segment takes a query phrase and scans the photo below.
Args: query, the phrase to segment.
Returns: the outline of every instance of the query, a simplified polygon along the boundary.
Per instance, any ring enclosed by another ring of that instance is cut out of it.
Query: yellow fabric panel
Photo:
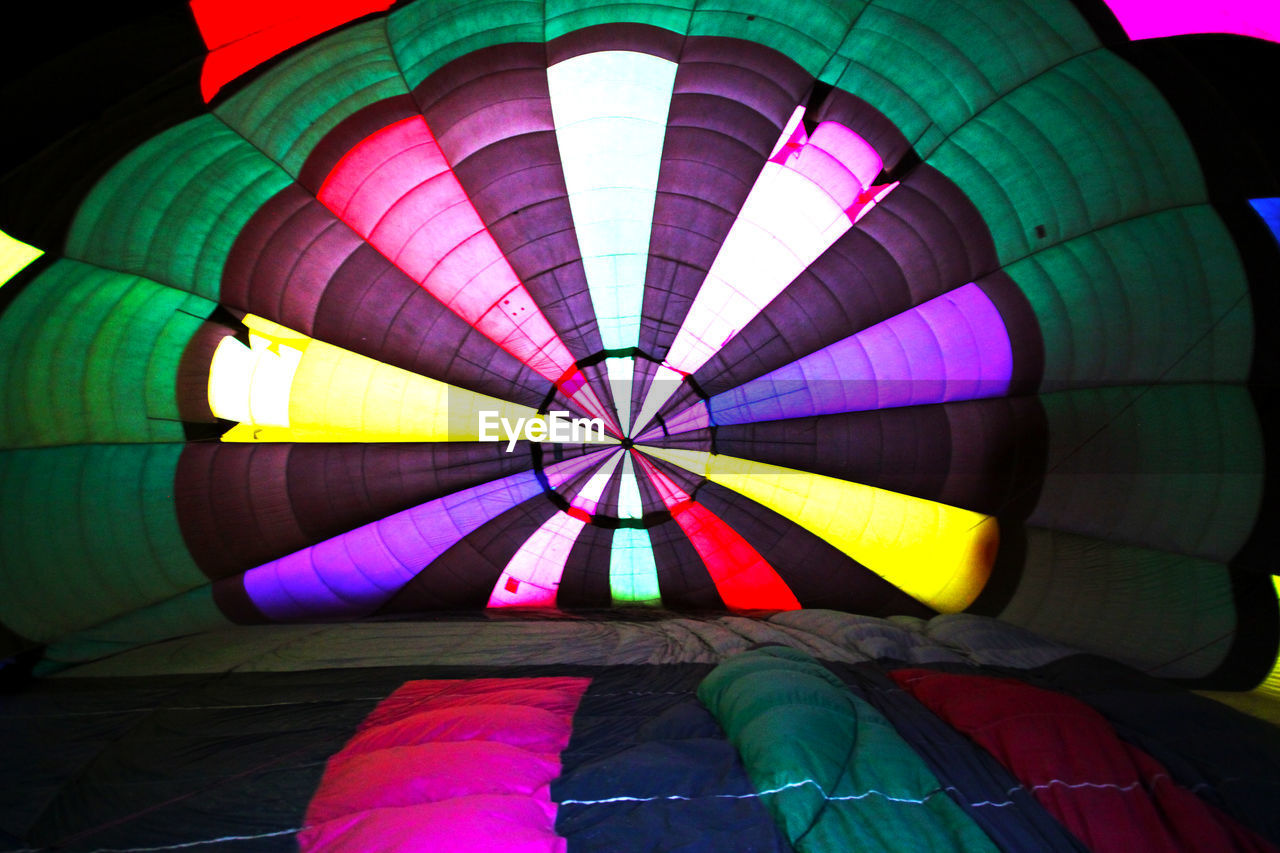
[[[244,321],[253,334],[268,339],[268,349],[279,351],[283,346],[302,353],[288,388],[288,425],[243,423],[225,433],[222,440],[234,442],[409,442],[478,441],[480,412],[496,412],[500,419],[539,418],[534,409],[466,390],[386,364],[306,336],[252,315]]]
[[[959,612],[974,601],[989,577],[999,543],[998,524],[994,517],[911,496],[824,476],[724,455],[646,447],[645,452],[702,475],[765,506],[814,533],[910,595],[941,612]]]
[[[19,241],[0,230],[0,287],[32,262],[44,254],[44,251]]]

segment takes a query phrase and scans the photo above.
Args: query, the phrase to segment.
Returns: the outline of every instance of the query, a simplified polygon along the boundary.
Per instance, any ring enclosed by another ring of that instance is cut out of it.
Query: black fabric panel
[[[708,482],[705,478],[679,466],[654,457],[647,456],[646,458],[659,472],[665,476],[692,498],[696,497],[695,492]],[[638,475],[647,478],[647,474],[638,469]]]
[[[610,568],[613,530],[589,524],[584,529],[570,552],[558,591],[556,601],[557,606],[563,608],[608,608],[612,602],[609,572]]]
[[[485,608],[490,596],[506,565],[522,544],[546,521],[559,511],[552,502],[539,495],[516,506],[482,525],[447,550],[400,589],[378,612],[383,613],[400,613],[439,610]]]
[[[296,850],[294,836],[329,756],[342,747],[362,718],[407,677],[402,670],[353,669],[336,671],[46,681],[5,703],[2,735],[6,753],[24,760],[3,762],[3,829],[30,845],[77,851],[200,843],[199,850]],[[251,840],[223,845],[202,843],[235,835],[251,836]]]
[[[997,266],[992,239],[976,209],[952,182],[930,167],[919,166],[859,224],[850,229],[693,375],[708,396],[732,388],[974,280]],[[663,407],[664,417],[682,406],[675,401]]]
[[[1001,849],[1017,851],[1061,851],[1065,853],[1085,853],[1088,849],[1039,803],[1004,766],[989,753],[943,722],[910,694],[903,690],[874,663],[860,664],[826,663],[828,668],[890,720],[896,730],[921,757],[946,789],[947,793]]]
[[[663,606],[674,610],[724,611],[726,607],[704,563],[691,542],[674,519],[668,518],[646,528],[652,545]]]
[[[229,255],[222,282],[221,299],[228,306],[263,316],[290,328],[382,362],[486,394],[536,407],[549,388],[548,382],[463,321],[367,243],[298,185],[290,185],[262,206],[243,229]],[[439,341],[454,342],[442,348]]]
[[[1280,813],[1274,806],[1280,799],[1280,728],[1110,660],[1080,653],[1016,676],[1033,684],[1074,695],[1105,715],[1121,738],[1140,747],[1168,769],[1174,780],[1276,844],[1280,844]]]
[[[185,422],[204,423],[215,423],[217,419],[212,412],[209,400],[209,385],[210,369],[215,351],[223,339],[237,334],[238,329],[218,322],[205,322],[199,327],[186,346],[181,357],[175,382],[175,394],[181,419]]]
[[[641,498],[642,514],[647,516],[651,513],[663,513],[667,511],[667,507],[660,494],[654,486],[643,466],[639,461],[633,458],[633,468]],[[653,457],[645,456],[646,460],[652,463],[657,462]]]
[[[548,66],[586,53],[615,50],[641,52],[660,57],[672,61],[678,61],[686,37],[670,30],[636,23],[613,23],[581,28],[548,42],[545,46]]]
[[[706,482],[698,493],[698,501],[736,531],[777,571],[803,607],[832,609],[875,616],[909,615],[927,619],[935,615],[935,611],[913,598],[817,536],[765,507],[714,483]]]
[[[554,128],[546,71],[546,55],[543,45],[516,44],[478,50],[444,66],[417,87],[413,93],[457,178],[512,267],[576,359],[582,359],[600,350],[602,346],[580,257]]]
[[[1038,399],[1031,396],[957,402],[717,427],[715,431],[716,452],[882,488],[980,512],[1025,518],[1036,505],[1044,475],[1047,452],[1047,420]]]
[[[1010,378],[1009,395],[1033,394],[1039,389],[1044,369],[1044,343],[1038,320],[1026,296],[1015,282],[1003,270],[981,279],[978,284],[999,312],[1008,335],[1012,354],[1013,372]]]
[[[790,846],[757,796],[737,753],[716,722],[696,698],[697,685],[713,667],[707,665],[627,666],[596,675],[583,697],[574,719],[574,733],[562,757],[562,774],[552,785],[552,798],[560,803],[555,830],[567,838],[570,851],[671,851],[717,853],[728,851],[790,851]]]
[[[4,133],[5,166],[0,171],[0,230],[47,252],[61,252],[69,225],[85,195],[110,167],[146,140],[205,111],[197,83],[205,48],[187,7],[164,0],[141,0],[127,4],[28,4],[11,10],[13,17],[5,26],[0,113],[6,117]]]
[[[183,536],[199,567],[212,578],[227,577],[391,514],[459,490],[528,469],[532,462],[526,452],[506,453],[503,443],[393,444],[280,444],[190,443],[184,447],[175,476],[174,502]]]

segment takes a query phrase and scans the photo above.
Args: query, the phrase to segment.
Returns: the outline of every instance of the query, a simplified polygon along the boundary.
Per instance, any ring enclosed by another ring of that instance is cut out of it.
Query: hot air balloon
[[[531,849],[1040,849],[1273,849],[1280,750],[1273,728],[1185,688],[1271,716],[1279,638],[1270,447],[1274,351],[1268,332],[1280,246],[1276,136],[1238,88],[1242,75],[1275,74],[1280,25],[1267,7],[1161,13],[1123,2],[589,3],[196,1],[66,24],[74,38],[40,40],[5,113],[25,116],[0,191],[0,616],[13,672],[34,669],[10,702],[13,808],[0,836],[16,849]]]

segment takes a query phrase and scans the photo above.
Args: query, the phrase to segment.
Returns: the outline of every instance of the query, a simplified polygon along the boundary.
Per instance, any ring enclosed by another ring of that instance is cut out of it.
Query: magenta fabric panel
[[[476,851],[497,849],[522,852],[565,851],[565,840],[555,833],[556,804],[550,800],[549,785],[560,773],[560,754],[570,741],[573,715],[591,679],[568,677],[410,681],[391,694],[361,723],[355,736],[331,759],[308,807],[304,828],[298,835],[300,850]]]

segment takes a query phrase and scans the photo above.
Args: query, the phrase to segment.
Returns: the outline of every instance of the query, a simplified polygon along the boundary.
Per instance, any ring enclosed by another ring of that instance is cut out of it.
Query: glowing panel
[[[19,241],[0,230],[0,287],[11,279],[32,262],[43,255],[44,251]]]
[[[534,471],[527,471],[439,498],[355,529],[245,572],[243,579],[245,592],[262,613],[273,620],[368,616],[389,600],[399,589],[454,544],[485,523],[521,503],[544,492]],[[548,466],[545,473],[554,489],[598,463],[594,453]]]
[[[615,402],[619,423],[628,435],[631,419],[631,390],[633,386],[635,369],[635,358],[607,358],[605,362],[606,374],[610,385],[612,396]]]
[[[1265,679],[1255,688],[1255,692],[1269,698],[1273,701],[1280,701],[1280,650],[1277,650],[1277,656],[1270,671]],[[1272,575],[1273,588],[1279,605],[1280,603],[1280,575]]]
[[[422,117],[410,117],[379,130],[355,146],[332,170],[319,191],[317,198],[386,257],[477,330],[557,386],[589,414],[598,417],[616,431],[613,418],[586,384],[572,357],[506,259],[463,190]]]
[[[641,455],[636,454],[640,464],[658,489],[673,517],[687,536],[707,568],[719,594],[727,607],[734,610],[783,610],[800,609],[800,604],[786,584],[769,563],[739,534],[707,508],[691,500],[689,496]]]
[[[667,431],[675,433],[702,427],[994,397],[1006,394],[1012,373],[1012,349],[1002,318],[988,296],[975,284],[970,283],[835,343],[761,377],[701,402],[666,422]]]
[[[651,226],[669,107],[677,64],[648,54],[626,51],[602,51],[578,56],[550,66],[547,71],[553,117],[576,233],[597,322],[605,349],[635,347],[638,341]]]
[[[941,612],[958,612],[972,603],[988,580],[999,544],[996,518],[914,497],[820,475],[727,456],[695,451],[646,448],[647,453],[692,471],[766,506],[814,533],[910,595]]]
[[[389,9],[395,0],[191,0],[190,7],[209,53],[202,68],[201,91],[206,103],[227,83],[271,58],[311,38],[362,16]]]
[[[643,605],[660,606],[662,602],[651,538],[646,530],[634,528],[620,528],[614,531],[611,549],[609,573],[612,604],[617,605]]]
[[[562,677],[408,681],[379,703],[346,745],[328,760],[296,840],[301,851],[421,851],[424,836],[436,839],[431,848],[465,852],[493,849],[492,840],[499,837],[508,851],[563,851],[566,843],[555,831],[557,805],[550,797],[550,784],[561,772],[560,753],[567,747],[573,730],[573,716],[591,679]],[[444,846],[438,843],[441,838],[458,839]]]
[[[643,513],[642,501],[632,461],[631,454],[624,454],[618,501],[618,517],[626,519],[637,519],[642,517]]]
[[[219,343],[210,368],[209,401],[215,416],[240,423],[222,436],[228,442],[393,442],[478,441],[482,413],[510,422],[544,420],[534,409],[452,386],[313,339],[251,314],[244,321],[251,331],[249,348],[230,336]]]
[[[1280,6],[1271,0],[1230,0],[1208,3],[1203,0],[1105,0],[1129,37],[1133,40],[1199,33],[1229,33],[1280,42]]]
[[[857,221],[875,203],[897,185],[871,186],[883,165],[874,148],[853,130],[833,121],[821,122],[810,137],[804,130],[802,106],[796,110],[725,239],[641,407],[635,426],[641,430],[677,388],[679,379],[697,370]]]
[[[614,604],[636,604],[661,605],[661,597],[651,539],[646,529],[618,528],[612,537],[609,574],[612,600]],[[622,519],[640,519],[643,514],[643,506],[631,454],[622,454],[622,462],[617,514]]]
[[[618,466],[622,453],[615,450],[608,461],[596,470],[571,503],[571,507],[580,513],[559,512],[541,525],[509,560],[493,589],[488,603],[490,607],[509,606],[554,607],[559,586],[571,549],[587,523],[587,517],[595,513],[601,496]]]

